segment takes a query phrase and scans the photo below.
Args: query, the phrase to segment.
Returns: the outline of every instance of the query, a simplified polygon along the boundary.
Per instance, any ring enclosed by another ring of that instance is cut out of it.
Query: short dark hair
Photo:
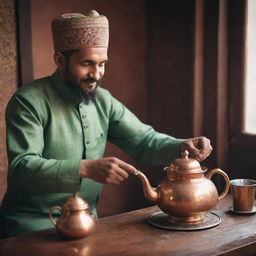
[[[79,49],[75,49],[75,50],[64,51],[60,52],[65,58],[67,61],[68,62],[69,61],[71,56],[75,53],[79,51]]]

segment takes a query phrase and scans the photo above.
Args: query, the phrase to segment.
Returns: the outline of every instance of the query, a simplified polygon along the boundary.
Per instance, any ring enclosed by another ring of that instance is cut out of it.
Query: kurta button
[[[86,144],[90,144],[90,140],[88,140],[87,139]]]
[[[86,125],[82,126],[86,129],[88,128],[88,125]]]

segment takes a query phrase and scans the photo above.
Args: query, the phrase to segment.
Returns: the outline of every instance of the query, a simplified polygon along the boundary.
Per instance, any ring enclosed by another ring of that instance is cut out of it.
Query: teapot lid
[[[187,174],[196,173],[202,173],[203,171],[201,168],[200,164],[197,160],[190,158],[189,157],[189,153],[186,149],[185,151],[181,153],[182,158],[178,158],[173,161],[169,166],[165,168],[166,171],[178,173],[183,174],[189,173]]]
[[[89,206],[87,202],[85,200],[78,196],[78,192],[74,192],[72,196],[68,198],[66,202],[64,203],[63,208],[67,210],[84,210],[89,208]]]

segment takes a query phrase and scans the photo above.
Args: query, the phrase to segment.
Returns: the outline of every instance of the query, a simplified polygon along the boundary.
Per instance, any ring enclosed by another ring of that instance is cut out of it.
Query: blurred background
[[[144,122],[151,125],[157,130],[179,138],[187,138],[202,135],[209,137],[214,149],[210,157],[202,163],[210,169],[217,167],[221,168],[232,178],[256,178],[256,133],[255,100],[251,96],[256,94],[254,74],[255,58],[249,58],[252,54],[250,40],[256,43],[255,28],[256,7],[252,0],[110,0],[0,0],[0,171],[0,203],[6,189],[7,165],[5,142],[5,125],[4,116],[6,105],[12,95],[22,84],[41,77],[51,75],[55,70],[51,32],[51,20],[66,12],[77,12],[85,14],[94,9],[108,18],[110,26],[109,60],[102,86],[107,89],[137,115]],[[105,216],[145,207],[150,205],[143,196],[142,187],[137,177],[130,178],[119,186],[105,185],[98,207],[99,215]],[[144,172],[155,187],[164,177],[163,166],[150,166],[137,163],[126,154],[110,143],[107,147],[106,156],[115,156],[132,164]],[[222,190],[222,179],[215,178],[216,185]]]

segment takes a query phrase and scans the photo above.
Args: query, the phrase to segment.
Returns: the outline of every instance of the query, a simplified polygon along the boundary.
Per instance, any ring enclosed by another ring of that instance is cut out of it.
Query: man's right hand
[[[133,174],[137,172],[136,168],[129,164],[115,157],[105,157],[107,158],[103,158],[95,160],[81,160],[80,165],[80,177],[85,178],[89,178],[98,182],[103,183],[120,184],[124,179],[128,178],[129,174]]]

